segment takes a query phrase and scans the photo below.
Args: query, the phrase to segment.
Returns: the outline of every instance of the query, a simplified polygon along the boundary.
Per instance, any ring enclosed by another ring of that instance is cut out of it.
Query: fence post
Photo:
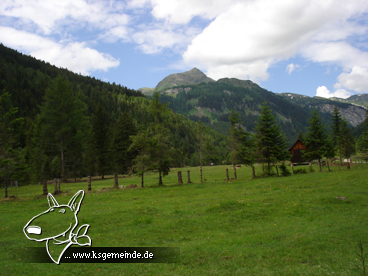
[[[57,182],[57,178],[54,178],[54,194],[58,194],[59,192],[58,191]]]
[[[56,179],[58,180],[58,190],[60,194],[61,192],[61,187],[60,189],[61,179],[60,178]]]
[[[88,191],[91,191],[91,176],[88,176]]]
[[[292,169],[293,175],[294,173],[294,167],[292,162],[291,164]]]
[[[5,180],[5,198],[9,197],[8,196],[8,190],[7,192],[8,187],[7,180]]]
[[[118,174],[116,173],[114,173],[114,188],[118,188]]]
[[[228,168],[226,168],[226,173],[227,181],[229,181],[229,177]]]
[[[48,194],[47,181],[48,180],[43,180],[43,195],[47,195]]]
[[[255,169],[253,165],[252,168],[252,179],[255,179],[256,177],[255,173]]]
[[[181,171],[178,171],[177,175],[178,173],[178,182],[179,184],[183,184]]]
[[[279,176],[278,166],[276,165],[277,176]]]
[[[192,183],[190,179],[190,170],[187,171],[188,179],[188,184],[191,183]]]

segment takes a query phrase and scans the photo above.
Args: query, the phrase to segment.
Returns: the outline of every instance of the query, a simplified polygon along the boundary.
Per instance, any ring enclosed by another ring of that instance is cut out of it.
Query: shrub
[[[306,174],[307,172],[305,168],[296,168],[298,169],[294,169],[294,174]]]
[[[291,174],[287,168],[286,167],[284,163],[282,163],[279,167],[281,171],[281,175],[283,176],[287,176],[291,175]]]

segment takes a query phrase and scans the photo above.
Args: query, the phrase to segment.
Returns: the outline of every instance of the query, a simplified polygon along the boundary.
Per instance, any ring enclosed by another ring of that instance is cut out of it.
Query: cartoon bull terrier
[[[76,231],[78,224],[78,219],[77,215],[84,197],[84,191],[80,190],[72,197],[67,205],[59,205],[59,204],[50,192],[47,196],[48,203],[50,208],[44,212],[34,217],[24,226],[23,230],[27,238],[39,242],[46,241],[46,246],[47,252],[51,259],[58,265],[64,253],[71,245],[87,246],[91,246],[91,239],[86,234],[90,225],[86,224],[80,226],[78,230]],[[79,243],[77,239],[87,241],[84,243]]]

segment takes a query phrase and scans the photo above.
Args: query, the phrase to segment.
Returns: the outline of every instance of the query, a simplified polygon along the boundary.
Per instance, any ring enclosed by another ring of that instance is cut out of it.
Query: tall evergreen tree
[[[252,142],[250,138],[250,134],[244,130],[240,125],[241,122],[239,113],[232,110],[229,119],[231,126],[230,130],[231,138],[231,151],[232,163],[235,181],[237,178],[235,164],[237,162],[242,162],[248,165],[253,165],[254,161]]]
[[[350,164],[349,159],[355,152],[355,144],[354,139],[352,135],[351,130],[348,126],[347,122],[344,118],[341,122],[340,126],[340,130],[338,138],[338,149],[340,156],[344,157],[344,158],[348,159],[348,163],[347,168],[350,169]]]
[[[105,174],[108,170],[110,166],[109,153],[110,140],[109,139],[109,119],[108,115],[100,104],[97,108],[95,115],[92,119],[92,138],[93,152],[95,156],[96,165],[98,173],[100,174],[102,179],[104,179]]]
[[[50,86],[47,90],[41,108],[41,112],[39,115],[39,123],[41,127],[40,136],[47,153],[51,156],[55,156],[56,153],[60,154],[62,179],[66,178],[66,159],[71,162],[73,158],[69,158],[78,145],[82,142],[83,135],[77,135],[84,131],[86,127],[84,114],[85,108],[82,102],[75,96],[69,83],[65,78],[60,76],[53,80]]]
[[[364,125],[364,129],[362,134],[359,138],[358,143],[358,148],[362,156],[365,161],[368,161],[368,109],[366,112],[366,117]]]
[[[297,137],[297,140],[301,140],[303,143],[304,139],[304,136],[302,130],[300,130]]]
[[[335,104],[332,114],[332,124],[331,128],[332,130],[332,137],[333,145],[336,147],[338,143],[338,139],[340,131],[340,125],[342,121],[342,119],[340,111],[336,105]]]
[[[111,143],[111,151],[115,169],[118,173],[122,173],[126,172],[128,168],[132,166],[132,161],[135,157],[136,153],[132,150],[128,151],[129,148],[132,143],[132,136],[136,135],[137,133],[135,125],[132,120],[128,113],[125,112],[122,116],[121,115],[115,124],[114,131]]]
[[[43,169],[42,171],[44,160],[47,156],[45,155],[44,148],[41,141],[41,129],[40,120],[38,119],[35,123],[30,126],[29,130],[29,134],[27,144],[27,149],[29,157],[28,158],[29,174],[30,182],[33,184],[39,183],[46,177],[43,177]]]
[[[0,96],[0,176],[3,180],[5,185],[5,197],[7,197],[7,186],[9,181],[13,180],[16,175],[16,168],[19,162],[20,155],[20,151],[16,149],[15,141],[15,137],[14,126],[19,123],[24,119],[16,118],[17,108],[12,107],[10,99],[10,94],[4,91]]]
[[[152,145],[153,141],[149,130],[145,129],[138,133],[132,138],[132,142],[128,150],[130,152],[134,152],[134,153],[138,152],[138,154],[133,161],[134,163],[133,169],[137,171],[137,172],[141,177],[141,187],[144,187],[144,173],[152,167],[151,154],[152,149],[153,149]]]
[[[203,173],[202,168],[204,155],[206,151],[205,147],[206,143],[206,132],[207,130],[203,123],[200,121],[198,124],[196,135],[198,142],[199,159],[200,171],[200,180],[202,184],[203,182]]]
[[[150,126],[150,129],[152,137],[152,149],[151,154],[152,168],[158,170],[159,174],[159,185],[163,185],[162,176],[166,176],[169,172],[172,159],[171,160],[171,155],[173,151],[170,139],[170,133],[165,125],[165,119],[167,119],[167,112],[168,114],[167,104],[163,105],[159,100],[160,94],[155,92],[152,99],[150,103],[149,110],[153,117],[153,121]]]
[[[287,141],[285,136],[282,132],[280,128],[276,123],[275,117],[272,113],[266,102],[264,102],[260,116],[256,126],[257,153],[260,162],[267,164],[267,171],[269,175],[271,171],[271,164],[279,161],[286,160],[291,155],[286,151],[287,147]]]
[[[307,149],[304,153],[304,158],[307,160],[311,160],[318,159],[319,164],[320,172],[322,171],[321,165],[321,161],[322,157],[326,156],[326,152],[329,151],[331,146],[329,142],[328,136],[326,132],[325,126],[322,122],[318,112],[316,109],[313,109],[311,116],[309,120],[309,125],[307,133],[305,137],[304,143]]]

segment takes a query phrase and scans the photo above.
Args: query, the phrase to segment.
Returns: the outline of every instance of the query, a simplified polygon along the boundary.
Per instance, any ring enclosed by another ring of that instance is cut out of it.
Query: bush
[[[286,167],[284,163],[282,163],[279,167],[281,171],[281,175],[284,176],[290,176],[291,174]]]
[[[298,169],[294,169],[294,174],[306,174],[307,172],[305,168],[296,168]]]

